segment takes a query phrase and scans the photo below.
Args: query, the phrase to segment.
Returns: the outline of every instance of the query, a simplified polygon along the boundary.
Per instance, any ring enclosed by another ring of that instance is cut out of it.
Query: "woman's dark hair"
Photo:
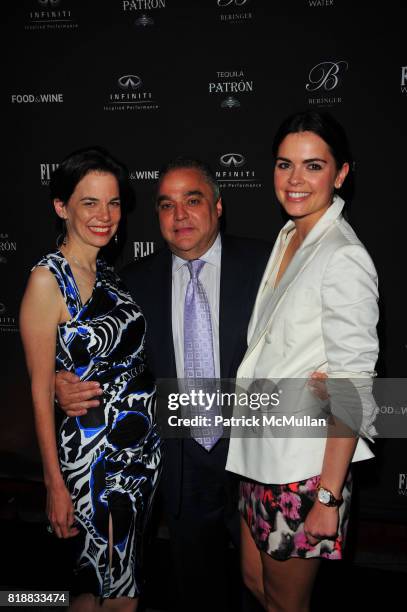
[[[351,156],[348,140],[345,132],[343,128],[337,120],[333,116],[326,112],[312,111],[307,111],[294,114],[284,120],[278,129],[273,142],[272,151],[275,159],[277,156],[279,147],[281,143],[288,134],[308,131],[316,134],[327,144],[339,170],[346,161],[352,167]]]
[[[125,225],[123,221],[127,210],[134,204],[134,196],[128,178],[129,174],[127,168],[106,150],[98,146],[94,146],[75,151],[66,157],[52,174],[50,181],[50,195],[52,200],[58,199],[66,204],[73,193],[78,183],[90,172],[110,173],[117,179],[121,201],[122,219],[118,233],[120,242],[123,242]],[[58,229],[57,246],[64,242],[66,234],[66,224],[64,220],[58,218]]]
[[[128,172],[124,165],[113,157],[103,148],[95,146],[78,150],[67,156],[53,173],[50,182],[50,193],[51,199],[58,199],[66,204],[74,191],[78,183],[90,172],[97,171],[95,172],[109,173],[116,177],[119,187],[120,196],[123,200],[122,205],[126,203],[126,197],[129,191],[128,178]]]

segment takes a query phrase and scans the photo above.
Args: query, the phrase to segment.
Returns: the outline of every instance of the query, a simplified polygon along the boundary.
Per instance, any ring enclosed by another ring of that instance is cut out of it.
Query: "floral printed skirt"
[[[240,485],[239,509],[249,528],[259,550],[265,552],[277,560],[286,560],[292,557],[309,558],[318,557],[328,559],[342,559],[350,506],[352,482],[350,473],[342,490],[343,502],[339,508],[339,521],[338,534],[335,540],[323,539],[314,546],[308,543],[304,533],[304,522],[308,513],[312,507],[317,494],[317,487],[320,481],[320,476],[315,476],[302,481],[280,485],[273,484],[267,485],[248,480],[241,480]]]

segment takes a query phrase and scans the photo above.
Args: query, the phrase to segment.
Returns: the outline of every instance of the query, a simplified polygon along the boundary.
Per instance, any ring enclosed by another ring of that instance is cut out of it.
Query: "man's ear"
[[[218,218],[220,218],[222,215],[223,208],[222,204],[222,200],[223,199],[219,198],[216,203],[215,206]]]

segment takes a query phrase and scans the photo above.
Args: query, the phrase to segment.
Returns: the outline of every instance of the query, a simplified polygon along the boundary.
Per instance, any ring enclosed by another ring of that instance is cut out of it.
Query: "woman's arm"
[[[55,433],[54,408],[54,390],[56,333],[58,323],[64,319],[64,303],[55,279],[46,268],[39,267],[32,272],[22,302],[20,314],[20,327],[31,384],[36,431],[44,469],[44,480],[47,490],[47,509],[50,522],[59,537],[68,537],[76,534],[77,530],[72,528],[74,518],[72,502],[64,482],[59,466]]]
[[[373,424],[375,416],[375,403],[371,392],[372,378],[378,354],[378,342],[376,330],[378,311],[377,275],[373,264],[365,249],[360,245],[347,245],[335,251],[327,266],[322,285],[322,330],[328,364],[327,388],[330,395],[333,421],[329,426],[321,475],[321,485],[332,492],[336,498],[340,498],[343,487],[356,446],[359,433],[369,438],[376,433]],[[338,508],[326,506],[316,500],[305,522],[305,528],[311,545],[317,541],[313,536],[335,537],[338,525]]]

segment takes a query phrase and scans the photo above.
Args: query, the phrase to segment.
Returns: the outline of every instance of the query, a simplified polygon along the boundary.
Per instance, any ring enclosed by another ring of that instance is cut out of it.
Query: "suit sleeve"
[[[328,388],[331,398],[331,404],[341,414],[352,414],[351,423],[359,423],[355,428],[361,435],[370,439],[377,433],[373,424],[377,410],[372,391],[372,378],[376,375],[375,366],[378,355],[378,340],[376,328],[378,320],[378,303],[377,275],[373,262],[362,245],[349,245],[341,247],[334,252],[327,264],[322,283],[322,331],[328,363]]]

